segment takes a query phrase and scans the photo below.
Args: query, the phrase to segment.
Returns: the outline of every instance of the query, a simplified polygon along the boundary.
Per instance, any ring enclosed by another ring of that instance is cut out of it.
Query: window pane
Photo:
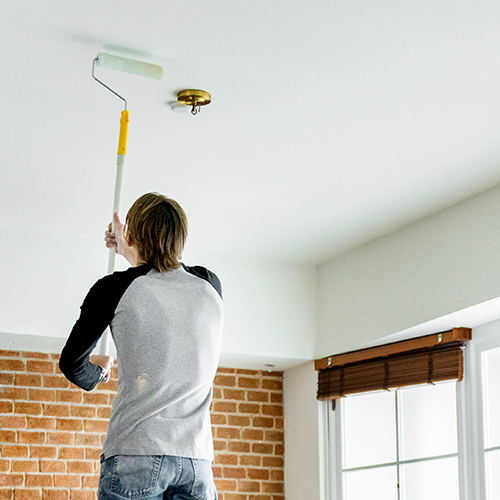
[[[403,389],[397,393],[400,400],[401,416],[401,437],[402,459],[407,460],[457,453],[456,389],[456,383],[444,383],[436,385],[429,385]]]
[[[404,500],[459,500],[458,458],[447,458],[407,464],[402,466],[402,480],[403,496]]]
[[[486,448],[500,446],[500,352],[500,348],[496,348],[483,353],[483,377],[484,399],[485,427],[485,444]]]
[[[344,473],[345,500],[397,500],[397,470],[395,465],[390,467],[384,467],[365,470],[348,472]]]
[[[492,452],[488,452],[486,455],[486,462],[487,500],[498,500],[500,497],[500,450]]]
[[[345,456],[343,468],[348,468],[387,463],[396,461],[395,393],[381,392],[348,397],[343,400],[344,416],[343,420],[344,434],[344,449]]]

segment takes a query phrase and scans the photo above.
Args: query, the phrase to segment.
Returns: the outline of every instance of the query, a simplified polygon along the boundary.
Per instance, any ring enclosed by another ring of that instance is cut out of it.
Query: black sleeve
[[[194,275],[205,280],[210,283],[217,292],[222,299],[222,286],[220,281],[216,274],[209,270],[201,266],[187,266],[183,264],[184,269],[189,273]]]
[[[99,382],[102,372],[100,367],[90,362],[89,357],[106,328],[110,325],[120,299],[134,279],[149,272],[150,266],[141,266],[122,272],[117,272],[101,279],[90,289],[81,307],[80,316],[76,322],[62,351],[59,366],[63,373],[69,381],[87,391],[92,390]]]

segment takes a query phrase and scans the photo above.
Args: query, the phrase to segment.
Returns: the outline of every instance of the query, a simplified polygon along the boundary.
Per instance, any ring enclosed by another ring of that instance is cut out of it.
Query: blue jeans
[[[98,493],[98,500],[117,500],[130,499],[153,500],[217,500],[217,494],[213,478],[210,461],[163,455],[156,456],[142,455],[118,455],[105,460],[101,459],[101,469]]]

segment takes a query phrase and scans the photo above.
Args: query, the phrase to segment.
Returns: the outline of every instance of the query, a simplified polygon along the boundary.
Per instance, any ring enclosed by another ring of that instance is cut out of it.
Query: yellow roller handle
[[[123,110],[121,114],[120,125],[120,129],[118,149],[118,155],[126,155],[127,140],[128,134],[129,114],[129,110]]]

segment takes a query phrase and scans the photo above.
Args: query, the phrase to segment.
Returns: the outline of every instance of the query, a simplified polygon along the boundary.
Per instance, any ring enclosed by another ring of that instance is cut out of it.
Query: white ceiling
[[[81,2],[62,0],[3,0],[0,4],[0,84],[1,142],[0,225],[68,235],[100,233],[110,217],[121,101],[91,79],[92,59],[101,51],[164,65],[165,77],[160,82],[98,68],[98,76],[128,99],[131,118],[122,210],[145,191],[160,191],[176,199],[186,208],[191,226],[191,245],[215,253],[317,264],[340,252],[427,215],[500,182],[500,2],[485,0],[329,0],[177,1],[88,0]],[[183,88],[200,88],[211,92],[213,102],[196,116],[174,113],[168,105]]]

